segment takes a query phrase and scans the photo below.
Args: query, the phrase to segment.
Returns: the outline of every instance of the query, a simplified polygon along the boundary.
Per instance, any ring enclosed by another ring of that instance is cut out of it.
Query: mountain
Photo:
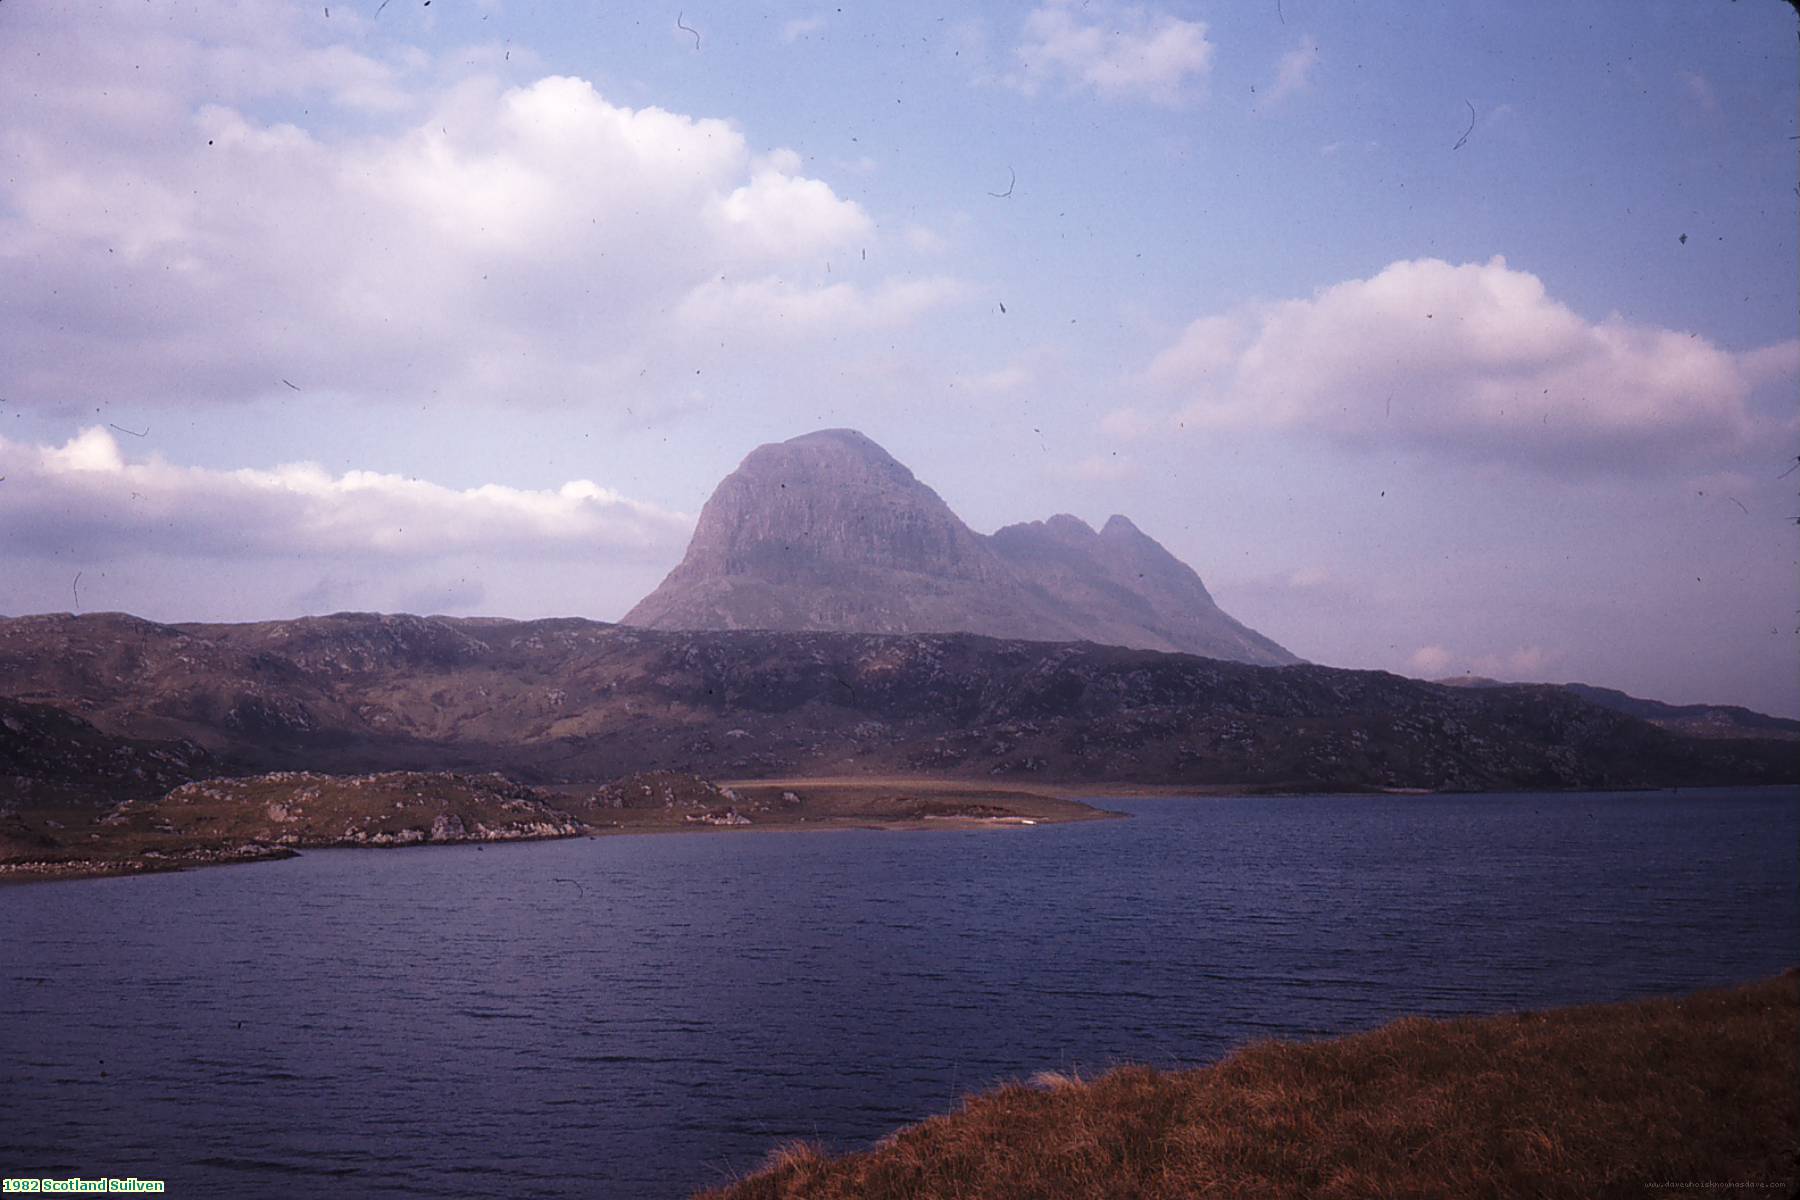
[[[870,439],[853,430],[833,429],[758,447],[717,488],[705,506],[683,561],[623,619],[625,624],[660,630],[764,630],[881,633],[965,632],[1037,641],[1086,641],[1270,665],[1297,664],[1296,656],[1220,611],[1196,573],[1122,516],[1113,516],[1099,533],[1072,515],[1007,527],[988,537],[970,530],[932,489]]]
[[[104,755],[127,767],[165,760],[173,780],[197,770],[202,747],[220,775],[292,770],[358,774],[400,770],[504,773],[524,783],[593,782],[656,769],[722,778],[912,775],[1327,790],[1398,788],[1501,790],[1793,782],[1800,772],[1792,741],[1687,738],[1548,685],[1451,688],[1380,673],[1301,665],[1273,668],[1107,645],[995,639],[965,634],[895,635],[745,631],[657,631],[571,619],[517,621],[348,614],[238,625],[163,625],[116,613],[0,618],[0,679],[16,701],[0,749],[15,771],[105,774]]]
[[[1622,691],[1580,683],[1566,683],[1558,686],[1592,704],[1639,718],[1659,727],[1690,737],[1733,738],[1755,738],[1800,741],[1800,721],[1768,715],[1741,706],[1709,704],[1678,705],[1632,696]],[[1434,681],[1447,686],[1479,688],[1511,685],[1484,676],[1456,676]]]

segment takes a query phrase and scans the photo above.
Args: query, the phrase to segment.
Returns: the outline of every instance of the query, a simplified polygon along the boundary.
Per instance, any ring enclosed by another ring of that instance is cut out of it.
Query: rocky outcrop
[[[586,803],[593,811],[613,810],[693,809],[708,810],[734,803],[737,798],[731,790],[692,775],[669,771],[650,771],[633,774],[605,785],[595,791]]]
[[[124,801],[100,822],[104,826],[170,834],[185,843],[260,843],[284,847],[377,846],[512,840],[572,836],[588,831],[587,825],[557,805],[553,797],[495,774],[471,775],[443,772],[399,771],[344,777],[289,771],[242,778],[218,778],[186,784],[157,799]]]
[[[825,430],[757,448],[720,484],[704,508],[685,557],[660,586],[628,613],[624,623],[655,629],[746,629],[912,633],[961,631],[1043,641],[1089,641],[1273,665],[1297,662],[1295,655],[1222,613],[1195,573],[1121,515],[1113,517],[1099,534],[1071,515],[1006,528],[987,538],[968,528],[938,495],[871,440],[853,430]]]

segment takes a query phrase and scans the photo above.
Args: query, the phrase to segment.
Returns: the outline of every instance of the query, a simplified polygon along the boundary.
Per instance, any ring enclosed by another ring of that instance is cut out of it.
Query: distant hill
[[[1722,738],[1762,738],[1800,741],[1800,721],[1771,716],[1740,706],[1704,704],[1675,705],[1631,696],[1621,691],[1579,683],[1556,685],[1596,705],[1643,719],[1662,728],[1693,737]],[[1509,686],[1491,678],[1478,676],[1459,676],[1437,680],[1443,685],[1461,687],[1486,687]]]
[[[1196,573],[1121,515],[1112,517],[1099,532],[1071,515],[1008,527],[986,538],[967,527],[934,491],[867,437],[852,430],[825,430],[757,448],[719,485],[704,508],[683,561],[623,619],[625,624],[664,630],[752,629],[878,633],[966,632],[1043,641],[1079,641],[1189,653],[1268,666],[1299,662],[1290,652],[1220,611]]]
[[[11,761],[32,761],[35,728],[80,759],[85,744],[131,756],[193,741],[236,773],[294,770],[352,773],[409,770],[504,773],[527,784],[611,780],[636,771],[669,770],[716,778],[904,774],[1075,782],[1218,784],[1287,789],[1541,789],[1784,782],[1800,778],[1800,759],[1790,742],[1686,738],[1553,686],[1444,687],[1387,674],[1302,665],[1275,668],[1088,643],[1059,644],[964,635],[655,631],[570,619],[503,621],[353,614],[239,625],[163,625],[116,613],[0,618],[0,677],[19,702],[78,714],[94,731],[23,720]]]
[[[1647,720],[1654,724],[1689,736],[1730,738],[1757,737],[1800,740],[1800,721],[1775,717],[1738,706],[1702,704],[1676,705],[1631,696],[1617,690],[1570,682],[1563,688],[1592,703]]]

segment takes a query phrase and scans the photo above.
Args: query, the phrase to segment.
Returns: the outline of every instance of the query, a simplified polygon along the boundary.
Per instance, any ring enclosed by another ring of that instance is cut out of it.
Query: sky
[[[1778,0],[1558,4],[1215,2],[906,5],[212,0],[7,0],[0,12],[0,613],[124,610],[157,620],[250,620],[349,610],[617,619],[677,562],[710,489],[755,446],[831,425],[859,428],[907,464],[978,531],[1067,511],[1095,523],[1122,512],[1198,571],[1225,610],[1314,662],[1416,675],[1589,682],[1674,702],[1734,703],[1800,717],[1800,470],[1800,281],[1796,13]]]

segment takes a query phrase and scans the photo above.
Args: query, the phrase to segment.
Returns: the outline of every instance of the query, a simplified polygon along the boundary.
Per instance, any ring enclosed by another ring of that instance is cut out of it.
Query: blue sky
[[[1315,661],[1417,674],[1590,681],[1672,700],[1722,700],[1800,715],[1797,459],[1796,16],[1780,2],[1547,5],[1276,4],[616,5],[398,0],[327,5],[11,1],[0,14],[0,416],[0,612],[119,608],[162,619],[247,619],[350,608],[617,618],[673,564],[710,487],[755,445],[830,424],[859,427],[907,463],[978,530],[1067,510],[1095,522],[1122,511],[1194,566],[1230,612]]]

